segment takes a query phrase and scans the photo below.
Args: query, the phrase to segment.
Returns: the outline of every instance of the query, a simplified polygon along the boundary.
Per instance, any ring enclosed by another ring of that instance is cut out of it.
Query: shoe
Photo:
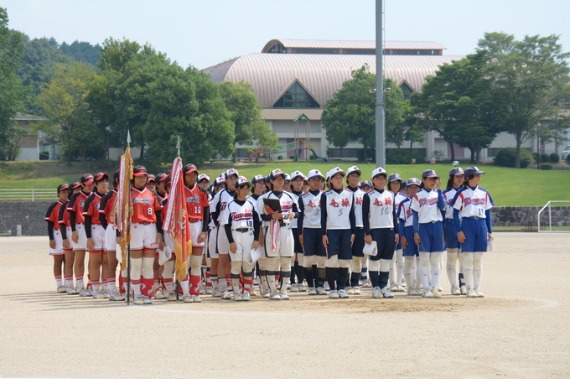
[[[370,288],[372,287],[371,283],[369,279],[364,279],[366,280],[362,281],[362,287],[366,288]]]
[[[258,295],[257,291],[253,288],[252,287],[248,293],[250,294],[250,297],[258,296]],[[244,291],[244,293],[246,292],[248,291]]]
[[[344,299],[345,299],[349,298],[349,294],[345,291],[347,290],[339,290],[338,293],[339,298]]]
[[[204,293],[206,294],[210,294],[210,296],[213,292],[213,288],[210,286],[206,286]]]
[[[244,291],[242,295],[242,301],[249,301],[251,300],[250,293],[248,291]]]
[[[240,289],[233,291],[233,298],[232,296],[233,301],[242,301],[243,299],[243,295]]]
[[[381,297],[382,297],[382,295],[380,287],[374,287],[372,291],[372,297],[373,299],[377,299]]]
[[[269,299],[272,300],[281,300],[281,297],[279,293],[275,292],[276,293],[270,293]]]
[[[349,295],[354,295],[354,288],[352,287],[348,287],[347,286],[346,291]]]
[[[405,287],[400,284],[396,284],[396,291],[394,292],[404,292],[406,291]]]
[[[454,286],[451,287],[451,294],[455,296],[461,295],[461,291],[460,291],[459,287],[454,285]]]
[[[461,295],[466,295],[467,293],[466,286],[464,285],[460,287],[460,291]]]
[[[171,302],[176,301],[177,301],[177,297],[176,292],[172,291],[168,293],[167,297],[167,301]]]
[[[121,293],[116,290],[114,291],[112,291],[109,295],[109,300],[112,301],[124,301],[125,299],[123,295]]]
[[[141,296],[135,296],[133,304],[134,303],[136,305],[143,305],[144,303],[143,297]]]
[[[432,290],[432,294],[434,298],[441,298],[441,294],[439,290],[436,290],[434,287]]]
[[[476,298],[477,296],[476,292],[472,289],[468,289],[466,294],[468,298]]]
[[[57,287],[57,293],[66,293],[66,291],[67,287],[63,285],[61,285]]]
[[[317,287],[316,289],[317,295],[326,295],[326,290],[322,287]]]
[[[299,293],[300,292],[306,292],[307,290],[307,288],[302,284],[298,284]]]
[[[202,298],[198,295],[191,295],[192,301],[194,303],[200,303],[202,302]]]
[[[281,300],[289,300],[289,297],[287,293],[283,292],[280,294]]]
[[[78,294],[77,290],[72,286],[68,286],[67,288],[66,286],[66,293],[69,295],[74,295]]]
[[[91,288],[87,289],[83,288],[78,291],[80,297],[88,297],[92,296]]]
[[[476,297],[480,297],[481,298],[485,297],[484,293],[480,290],[475,290]]]
[[[182,297],[182,301],[185,303],[192,303],[193,301],[192,296],[190,295],[183,295]]]
[[[396,283],[391,283],[389,289],[392,292],[398,292],[398,287]]]
[[[214,287],[216,288],[213,288],[212,293],[211,292],[212,297],[221,297],[222,293],[220,289],[218,287]]]
[[[427,289],[424,289],[423,293],[423,297],[426,298],[433,298],[434,296],[431,290]]]
[[[337,299],[339,298],[339,294],[337,290],[331,290],[329,293],[329,298],[333,299]]]
[[[308,295],[312,296],[317,295],[317,291],[314,287],[310,287],[307,292]]]
[[[104,295],[102,293],[95,291],[93,291],[92,294],[93,299],[104,299]]]
[[[160,300],[165,299],[167,297],[167,293],[166,293],[162,290],[161,289],[157,289],[154,296],[155,299]]]
[[[231,300],[232,298],[232,293],[226,289],[227,290],[222,290],[222,297],[221,295],[222,300]]]
[[[360,295],[362,293],[360,287],[353,287],[352,290],[353,294],[356,295]]]
[[[330,287],[328,283],[329,282],[325,282],[323,286],[323,287],[325,291],[329,291],[330,289]]]
[[[382,289],[381,288],[381,293],[384,298],[394,298],[394,296],[393,294],[388,287],[389,286],[387,286]]]
[[[290,291],[293,292],[300,292],[299,287],[299,285],[297,284],[292,284],[291,287]]]

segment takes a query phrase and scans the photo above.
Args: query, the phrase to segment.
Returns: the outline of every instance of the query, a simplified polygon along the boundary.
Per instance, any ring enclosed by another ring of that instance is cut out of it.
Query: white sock
[[[447,258],[446,269],[449,282],[452,287],[457,287],[458,285],[457,267],[458,253],[458,249],[454,248],[447,248]]]
[[[474,253],[473,256],[474,256],[473,263],[473,287],[476,291],[480,290],[480,285],[482,274],[482,262],[483,254],[485,253]]]
[[[473,267],[474,257],[474,253],[460,253],[463,254],[464,272],[464,278],[467,289],[474,289],[474,271]]]
[[[430,262],[431,266],[430,273],[430,279],[431,287],[437,289],[440,283],[440,277],[442,261],[441,258],[443,254],[441,253],[430,253]]]

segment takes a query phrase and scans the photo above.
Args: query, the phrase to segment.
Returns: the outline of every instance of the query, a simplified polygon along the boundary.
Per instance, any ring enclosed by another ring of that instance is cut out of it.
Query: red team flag
[[[183,165],[181,159],[177,157],[173,163],[171,174],[171,187],[169,195],[168,207],[163,228],[174,239],[174,252],[176,256],[175,273],[178,281],[182,281],[186,276],[188,272],[187,263],[188,256],[191,251],[191,238],[189,224],[186,209],[186,202],[184,197],[185,191],[182,169]]]
[[[130,151],[130,135],[129,133],[127,147],[125,150],[125,154],[121,156],[120,165],[119,187],[116,200],[115,202],[114,217],[115,224],[122,237],[120,243],[122,257],[121,264],[121,270],[124,270],[127,264],[127,256],[128,245],[130,242],[130,233],[131,213],[132,207],[130,197],[130,182],[133,177],[133,162]]]

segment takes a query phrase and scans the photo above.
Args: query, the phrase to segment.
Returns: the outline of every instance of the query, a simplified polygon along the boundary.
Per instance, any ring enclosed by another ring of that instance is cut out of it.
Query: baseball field
[[[290,301],[269,301],[255,296],[251,302],[222,301],[205,296],[201,305],[155,301],[153,305],[136,306],[56,293],[51,258],[47,254],[47,237],[0,237],[0,273],[3,283],[0,289],[0,377],[160,378],[164,377],[269,378],[444,377],[570,377],[570,234],[496,233],[493,249],[485,257],[482,289],[487,297],[472,299],[450,296],[447,278],[443,277],[443,297],[439,299],[411,298],[399,292],[394,299],[371,299],[369,291],[342,301],[293,293]]]

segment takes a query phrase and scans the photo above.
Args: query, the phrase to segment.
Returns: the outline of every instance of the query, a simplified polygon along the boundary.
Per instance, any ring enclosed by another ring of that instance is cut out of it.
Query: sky
[[[147,43],[183,67],[190,65],[202,69],[245,54],[259,52],[267,42],[273,39],[375,40],[375,1],[367,0],[178,0],[0,0],[0,6],[7,9],[10,28],[25,33],[31,38],[52,37],[59,42],[71,43],[76,40],[102,45],[106,38],[121,39],[125,38],[143,44]],[[384,41],[436,41],[446,46],[445,55],[466,55],[474,52],[478,42],[486,32],[502,32],[513,35],[520,40],[526,35],[558,35],[564,51],[570,51],[570,0],[544,0],[540,1],[516,0],[384,0],[385,17],[384,28]]]

